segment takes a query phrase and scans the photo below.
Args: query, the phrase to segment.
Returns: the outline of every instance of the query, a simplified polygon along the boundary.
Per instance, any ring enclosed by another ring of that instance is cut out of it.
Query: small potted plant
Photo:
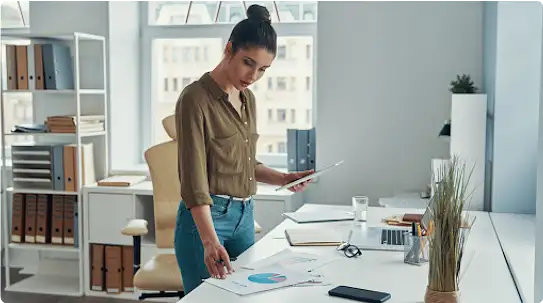
[[[459,303],[459,282],[464,272],[460,270],[465,256],[464,252],[471,227],[473,223],[463,212],[468,206],[470,195],[467,190],[471,175],[471,171],[467,171],[465,164],[462,164],[458,157],[454,156],[449,162],[444,163],[437,169],[436,176],[437,183],[433,184],[434,192],[430,208],[432,215],[429,231],[429,264],[428,283],[424,299],[424,303]]]
[[[472,80],[470,75],[462,74],[464,75],[457,75],[457,76],[456,80],[452,81],[451,80],[449,91],[453,93],[454,94],[474,94],[478,91],[478,87],[474,86],[474,82]]]

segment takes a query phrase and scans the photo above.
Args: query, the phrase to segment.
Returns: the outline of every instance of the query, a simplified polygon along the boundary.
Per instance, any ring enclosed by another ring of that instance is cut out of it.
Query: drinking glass
[[[369,201],[368,197],[364,196],[354,196],[352,198],[354,217],[354,222],[357,223],[362,222],[366,222],[367,220],[367,213],[369,202]]]

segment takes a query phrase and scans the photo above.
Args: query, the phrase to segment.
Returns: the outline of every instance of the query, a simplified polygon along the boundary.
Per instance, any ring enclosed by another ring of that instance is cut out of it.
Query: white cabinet
[[[141,254],[141,265],[145,263],[159,253],[174,253],[174,249],[160,249],[156,247],[155,240],[153,196],[153,190],[151,181],[146,181],[131,187],[100,187],[93,185],[84,187],[84,204],[86,208],[83,220],[87,229],[84,243],[85,263],[85,294],[91,296],[101,296],[121,298],[134,298],[133,294],[126,293],[116,294],[109,294],[90,290],[90,251],[92,244],[119,245],[133,246],[133,237],[121,235],[121,231],[128,221],[135,218],[148,220],[148,234],[142,237]],[[257,193],[254,197],[254,218],[262,228],[262,232],[256,235],[257,241],[283,221],[282,213],[296,211],[303,203],[303,196],[286,191],[276,192],[274,186],[259,185]]]
[[[88,220],[89,232],[88,236],[91,243],[126,245],[132,245],[132,238],[122,235],[121,230],[130,220],[134,218],[134,207],[133,196],[129,194],[90,193],[88,204],[89,211]]]

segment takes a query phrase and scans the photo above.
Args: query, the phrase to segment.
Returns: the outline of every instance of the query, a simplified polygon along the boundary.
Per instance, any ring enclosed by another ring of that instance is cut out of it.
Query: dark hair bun
[[[247,10],[247,18],[254,21],[271,23],[271,17],[269,12],[266,7],[255,4],[252,4]]]

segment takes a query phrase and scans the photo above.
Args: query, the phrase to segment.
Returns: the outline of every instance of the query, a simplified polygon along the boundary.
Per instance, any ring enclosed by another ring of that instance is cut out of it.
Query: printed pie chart
[[[274,284],[283,282],[288,278],[284,275],[275,273],[258,273],[260,274],[249,275],[248,280],[254,283],[263,284]]]

